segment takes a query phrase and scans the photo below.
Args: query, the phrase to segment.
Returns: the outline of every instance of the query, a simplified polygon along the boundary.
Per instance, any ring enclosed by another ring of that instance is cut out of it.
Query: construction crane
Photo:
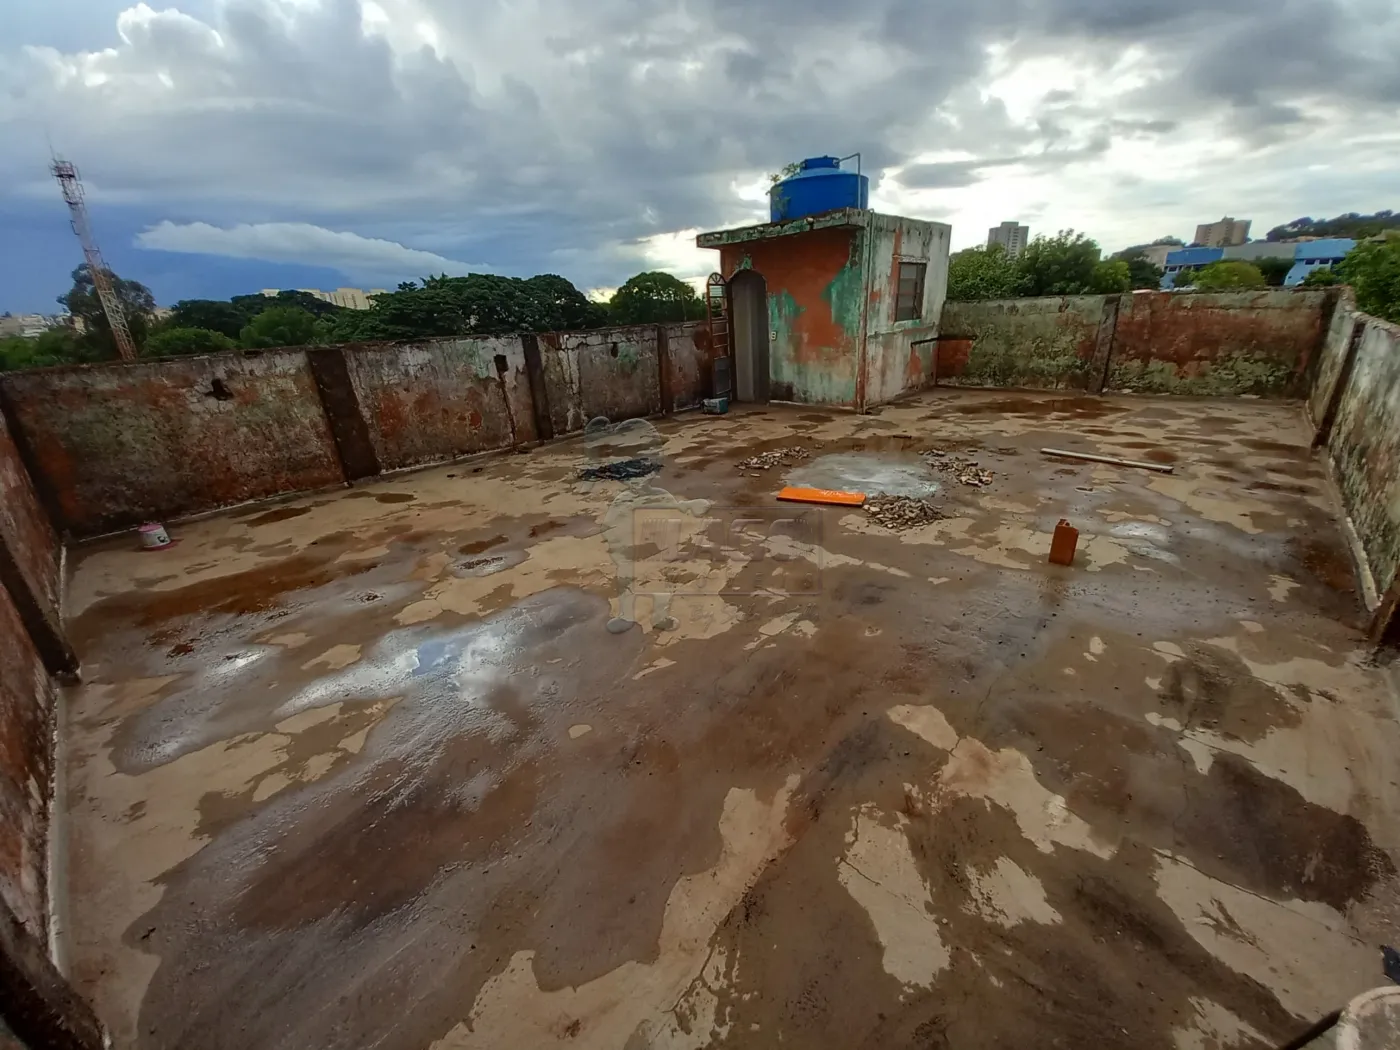
[[[53,175],[59,181],[64,199],[70,211],[72,228],[80,240],[87,266],[111,330],[120,358],[126,361],[135,361],[136,349],[108,269],[93,235],[86,208],[83,189],[75,165],[55,156],[51,170]]]

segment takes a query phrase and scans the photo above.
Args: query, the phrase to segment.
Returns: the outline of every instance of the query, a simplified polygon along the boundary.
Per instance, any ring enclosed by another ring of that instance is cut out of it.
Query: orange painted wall
[[[861,338],[861,301],[863,297],[860,230],[848,228],[829,228],[727,246],[721,249],[721,271],[729,278],[740,268],[751,268],[765,278],[769,311],[771,396],[778,400],[851,405],[855,403]]]

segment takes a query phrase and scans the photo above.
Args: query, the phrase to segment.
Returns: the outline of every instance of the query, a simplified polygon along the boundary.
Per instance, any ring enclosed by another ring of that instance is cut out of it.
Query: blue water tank
[[[840,208],[868,208],[869,179],[862,174],[841,169],[839,159],[831,156],[803,159],[798,172],[774,185],[770,191],[770,219],[774,222],[814,215]]]

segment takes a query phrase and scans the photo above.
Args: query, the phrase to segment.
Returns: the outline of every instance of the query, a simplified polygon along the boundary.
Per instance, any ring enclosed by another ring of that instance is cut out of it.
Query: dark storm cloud
[[[124,15],[110,54],[24,53],[0,43],[0,185],[25,187],[39,178],[31,151],[14,146],[46,122],[105,192],[161,204],[174,221],[215,224],[301,222],[388,239],[457,259],[490,259],[503,270],[548,268],[551,257],[570,260],[580,283],[614,283],[629,263],[623,247],[653,234],[752,218],[733,187],[815,152],[859,153],[870,174],[905,166],[897,181],[907,188],[958,188],[1012,167],[1044,174],[1101,156],[1118,138],[1166,135],[1205,113],[1228,112],[1241,130],[1287,135],[1308,99],[1352,109],[1400,98],[1396,12],[1381,3],[1187,0],[1172,4],[1103,0],[867,0],[772,0],[758,4],[736,0],[596,0],[591,4],[380,0],[391,38],[363,31],[364,11],[356,0],[284,7],[265,0],[229,0],[202,21],[169,10]],[[1132,48],[1165,77],[1108,104],[1052,91],[1032,118],[1012,119],[999,99],[983,96],[994,45],[1009,57],[1068,56],[1090,70],[1106,70]],[[915,164],[917,156],[939,150],[972,154],[965,160]],[[435,39],[415,39],[410,28],[421,21],[435,25]]]

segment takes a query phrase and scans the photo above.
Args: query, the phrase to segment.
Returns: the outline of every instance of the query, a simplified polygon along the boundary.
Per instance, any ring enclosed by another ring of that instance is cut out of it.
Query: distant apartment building
[[[987,242],[988,247],[998,244],[1004,247],[1008,256],[1015,257],[1025,248],[1029,239],[1029,226],[1020,225],[1015,221],[1004,221],[1000,225],[989,230]]]
[[[1204,247],[1226,247],[1245,243],[1248,239],[1251,220],[1239,220],[1227,216],[1216,222],[1198,225],[1195,237],[1195,244]]]
[[[340,287],[331,292],[314,289],[297,289],[297,291],[312,295],[321,300],[347,309],[366,310],[371,306],[371,297],[386,293],[386,288],[365,290],[354,288]],[[263,296],[274,298],[280,293],[280,289],[261,289]]]
[[[31,338],[36,337],[50,328],[59,326],[67,322],[67,315],[45,315],[32,313],[30,314],[7,314],[0,317],[0,338],[9,338],[16,337]]]

